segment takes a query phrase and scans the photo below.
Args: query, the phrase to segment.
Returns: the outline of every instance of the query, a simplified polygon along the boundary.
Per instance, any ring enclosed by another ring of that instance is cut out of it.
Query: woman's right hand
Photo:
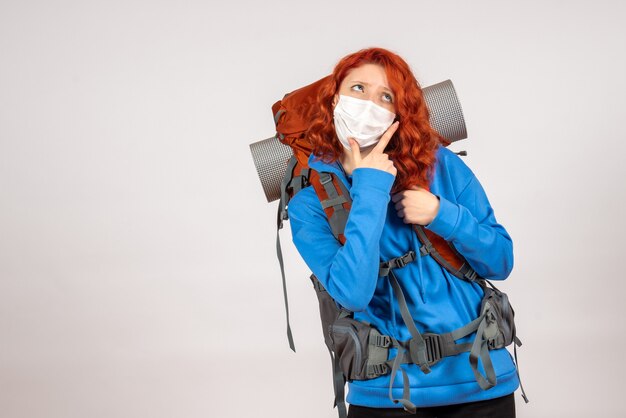
[[[378,143],[364,155],[361,152],[360,146],[353,138],[349,138],[349,142],[351,147],[353,169],[360,168],[372,168],[384,171],[396,176],[397,170],[387,154],[384,152],[386,147],[399,126],[399,122],[397,121],[392,124],[382,136]]]

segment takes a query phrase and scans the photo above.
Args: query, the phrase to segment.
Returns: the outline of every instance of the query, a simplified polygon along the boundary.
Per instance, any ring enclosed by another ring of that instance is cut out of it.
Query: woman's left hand
[[[411,224],[428,225],[436,216],[438,212],[440,203],[438,197],[421,187],[414,186],[412,189],[403,191],[392,196],[392,200],[395,204],[395,208],[399,217],[403,219],[404,223]]]

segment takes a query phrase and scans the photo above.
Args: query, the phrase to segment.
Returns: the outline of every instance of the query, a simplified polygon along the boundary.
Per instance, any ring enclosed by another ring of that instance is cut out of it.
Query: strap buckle
[[[443,356],[443,350],[441,338],[439,334],[425,333],[427,334],[422,334],[426,344],[426,348],[428,364],[432,366],[440,361]]]
[[[388,276],[391,270],[398,268],[402,268],[412,262],[416,260],[415,251],[411,250],[403,255],[380,263],[379,270],[379,277],[384,277]]]
[[[324,185],[332,181],[332,175],[326,172],[320,172],[319,175],[320,182],[323,186]]]
[[[420,255],[423,256],[427,255],[428,254],[432,251],[434,247],[432,243],[430,241],[425,244],[423,244],[420,248]]]
[[[397,258],[395,261],[396,263],[396,268],[402,268],[404,267],[415,260],[415,252],[411,250],[402,256]]]
[[[405,267],[407,263],[405,260],[404,256],[400,257],[395,260],[395,268],[401,268]]]
[[[471,269],[470,271],[465,273],[464,276],[468,281],[473,282],[474,282],[477,276],[478,276],[475,270]]]
[[[385,363],[379,363],[377,364],[372,364],[368,365],[368,375],[375,375],[376,377],[384,375],[388,373],[389,369],[387,364]]]
[[[423,350],[425,350],[425,364],[421,363],[417,357],[421,351],[419,347],[420,346],[415,339],[411,339],[409,343],[411,355],[411,361],[422,369],[426,373],[430,372],[429,366],[432,366],[439,362],[444,356],[444,351],[441,337],[439,334],[429,333],[422,334],[424,342]]]
[[[390,337],[386,335],[375,335],[373,339],[374,340],[370,342],[377,347],[387,348],[391,346],[391,342],[392,342]]]

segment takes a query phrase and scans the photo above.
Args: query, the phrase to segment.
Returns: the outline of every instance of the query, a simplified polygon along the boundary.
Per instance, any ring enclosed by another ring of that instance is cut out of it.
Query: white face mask
[[[362,148],[376,143],[393,122],[395,118],[395,114],[369,100],[364,100],[348,96],[340,95],[339,100],[334,109],[334,119],[335,129],[339,140],[346,149],[350,149],[350,145],[348,139],[350,137],[354,138]]]

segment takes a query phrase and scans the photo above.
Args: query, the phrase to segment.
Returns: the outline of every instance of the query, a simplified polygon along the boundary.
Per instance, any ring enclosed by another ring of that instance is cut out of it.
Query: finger
[[[396,203],[403,198],[402,197],[398,192],[397,194],[393,194],[391,197],[391,200],[395,203]]]
[[[357,141],[352,138],[348,138],[351,149],[352,154],[355,165],[361,162],[361,156],[360,147]]]
[[[405,192],[403,191],[401,192],[399,192],[393,195],[392,196],[392,201],[395,203],[402,200],[405,196]]]
[[[390,141],[393,135],[396,131],[399,125],[399,121],[396,121],[388,128],[374,148],[373,147],[372,152],[377,153],[383,153],[386,147]]]
[[[398,217],[403,218],[405,217],[405,213],[404,210],[398,210],[397,213]]]

